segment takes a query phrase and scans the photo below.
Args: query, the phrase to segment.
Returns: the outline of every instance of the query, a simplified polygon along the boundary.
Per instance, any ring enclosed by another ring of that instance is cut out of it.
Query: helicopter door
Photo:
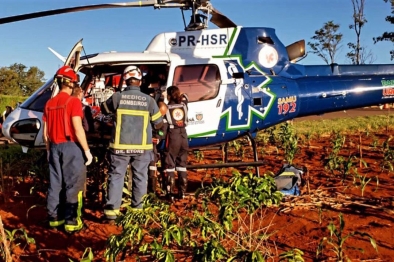
[[[83,46],[82,43],[83,39],[81,39],[75,44],[68,56],[64,64],[65,65],[67,65],[74,69],[76,72],[79,68],[80,58],[80,54],[82,50]]]
[[[77,72],[78,68],[79,70],[80,60],[80,55],[83,47],[82,43],[83,39],[82,39],[78,41],[71,50],[66,60],[65,61],[64,66],[69,66],[72,68]],[[55,82],[55,87],[53,90],[52,97],[54,97],[59,92],[59,88]]]
[[[218,65],[214,64],[198,64],[196,65],[180,65],[175,67],[173,71],[173,79],[172,84],[178,87],[182,93],[186,93],[189,99],[188,108],[188,122],[187,131],[189,137],[207,137],[216,135],[217,130],[223,105],[223,101],[225,93],[224,89],[220,90],[220,74]]]

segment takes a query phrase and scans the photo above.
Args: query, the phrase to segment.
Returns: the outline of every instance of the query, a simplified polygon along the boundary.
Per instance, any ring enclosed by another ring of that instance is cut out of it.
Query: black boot
[[[168,197],[170,201],[174,201],[174,196],[175,180],[174,174],[173,173],[171,174],[167,174],[167,182],[166,189],[167,197]]]
[[[178,177],[178,193],[179,199],[184,199],[186,191],[187,191],[187,185],[188,181],[187,178],[187,174],[183,172],[179,172]]]
[[[70,233],[78,231],[82,229],[83,227],[83,222],[81,216],[81,210],[77,210],[80,208],[78,204],[79,203],[66,203],[65,222],[65,230]]]

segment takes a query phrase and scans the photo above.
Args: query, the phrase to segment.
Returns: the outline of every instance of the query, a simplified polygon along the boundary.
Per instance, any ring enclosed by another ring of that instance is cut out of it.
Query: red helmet
[[[71,67],[67,66],[61,66],[63,67],[59,68],[55,75],[55,78],[65,78],[71,81],[72,82],[78,82],[78,78],[76,73],[75,72]]]

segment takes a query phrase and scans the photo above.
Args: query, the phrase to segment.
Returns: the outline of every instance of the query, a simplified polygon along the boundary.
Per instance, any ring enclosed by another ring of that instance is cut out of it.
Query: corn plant
[[[338,174],[341,178],[342,183],[344,183],[347,177],[351,174],[353,170],[355,170],[354,166],[357,158],[353,155],[351,155],[347,158],[341,156],[335,157],[335,160],[330,163],[330,169],[333,175],[334,174]]]
[[[263,177],[257,177],[251,172],[244,176],[242,176],[237,170],[233,170],[233,175],[227,184],[219,185],[212,190],[210,201],[218,201],[220,205],[219,217],[225,226],[226,229],[231,229],[234,217],[232,215],[236,214],[234,211],[241,209],[245,209],[248,214],[252,214],[263,205],[266,206],[270,206],[279,204],[283,196],[282,192],[276,191],[276,186],[274,178],[265,174]]]
[[[360,186],[361,194],[363,197],[365,189],[367,185],[372,179],[373,178],[367,178],[367,175],[361,175],[357,173],[357,170],[353,176],[353,185],[354,183],[357,187]]]
[[[125,177],[124,186],[122,189],[123,194],[122,195],[122,202],[121,207],[125,207],[130,206],[131,202],[132,192],[132,170],[130,165],[127,166]]]
[[[236,156],[241,158],[242,159],[244,158],[245,152],[245,147],[238,141],[240,140],[229,141],[229,146],[233,148],[234,150],[234,152]]]
[[[269,141],[272,145],[276,145],[279,141],[278,131],[277,130],[277,126],[272,126],[274,127],[270,127],[264,130],[264,131],[268,133]]]
[[[87,248],[86,248],[80,260],[78,261],[81,262],[93,262],[94,260],[94,256],[91,248],[89,247]],[[73,262],[73,260],[69,259],[70,262]]]
[[[376,186],[375,187],[374,192],[377,192],[379,188],[379,178],[377,175],[375,178],[376,182]]]
[[[279,138],[280,144],[282,147],[284,151],[284,156],[287,163],[292,164],[295,156],[298,151],[298,137],[295,132],[294,127],[290,124],[286,122],[287,123],[283,124],[278,128],[280,129],[279,134]]]
[[[392,136],[390,136],[383,142],[382,146],[383,156],[383,160],[381,164],[380,163],[381,169],[382,171],[387,170],[390,172],[394,170],[393,163],[392,163],[394,159],[394,149],[393,151],[390,147],[390,141],[392,140]]]
[[[362,168],[363,166],[363,155],[362,144],[362,140],[364,133],[367,138],[370,134],[371,126],[371,124],[366,124],[366,126],[361,125],[358,125],[356,129],[356,133],[358,136],[358,142],[359,160],[359,167]]]
[[[317,208],[318,216],[318,223],[321,224],[322,224],[323,220],[324,222],[324,217],[325,217],[323,213],[323,212],[327,211],[325,210],[321,207],[319,207]]]
[[[3,245],[0,245],[0,255],[4,260],[5,262],[6,254],[6,249],[8,249],[12,254],[12,250],[17,246],[21,245],[21,243],[25,242],[25,245],[35,244],[35,239],[28,236],[27,231],[23,228],[18,228],[20,229],[16,229],[10,230],[4,229],[5,236],[0,235],[0,243],[3,243]]]
[[[357,168],[354,168],[355,162],[356,164],[357,157],[353,155],[350,155],[347,159],[343,159],[343,161],[340,166],[339,171],[340,174],[342,178],[342,182],[344,182],[348,175],[349,176],[353,170],[354,173],[355,172],[357,172]],[[367,167],[367,163],[363,160],[362,159],[360,163],[361,163],[366,167]]]
[[[304,254],[302,251],[296,248],[295,248],[285,252],[281,253],[279,257],[279,262],[304,262],[303,256]]]
[[[198,161],[196,162],[200,162],[199,163],[204,160],[204,155],[203,151],[199,150],[194,150],[193,152],[196,160]]]
[[[196,210],[189,216],[178,216],[170,209],[169,203],[163,203],[152,194],[144,197],[144,210],[138,210],[129,208],[124,216],[118,219],[117,224],[122,226],[123,230],[121,234],[111,236],[107,242],[107,248],[105,252],[105,256],[108,261],[118,261],[117,256],[124,260],[128,253],[137,254],[135,259],[139,260],[139,255],[149,256],[152,261],[175,261],[175,253],[179,250],[185,250],[193,254],[194,261],[216,261],[228,257],[226,249],[222,246],[221,241],[224,235],[222,225],[215,221],[216,217],[207,209],[201,213]],[[197,239],[204,239],[203,243],[192,238],[192,229]]]
[[[305,134],[305,138],[307,142],[308,146],[310,146],[310,143],[313,138],[314,138],[314,134],[313,134],[312,130],[308,130]]]
[[[270,138],[269,134],[265,132],[262,132],[258,134],[255,140],[255,141],[257,141],[255,142],[260,144],[260,142],[262,146],[266,146],[270,142]]]
[[[379,141],[377,137],[375,136],[373,136],[372,141],[370,146],[374,149],[377,149],[379,144]]]
[[[258,177],[250,173],[243,176],[237,171],[233,171],[233,176],[227,184],[219,185],[213,188],[207,201],[211,203],[217,203],[219,210],[219,222],[223,227],[227,237],[238,245],[230,252],[231,256],[230,261],[264,261],[265,257],[269,255],[268,251],[262,251],[262,242],[266,241],[273,233],[268,231],[269,226],[259,226],[260,230],[252,230],[252,226],[256,224],[255,221],[263,222],[264,218],[260,217],[256,220],[256,214],[261,213],[262,207],[275,205],[279,204],[283,196],[282,192],[276,191],[276,185],[273,177],[266,174],[262,177]],[[244,218],[238,213],[242,210],[247,212],[248,216]],[[237,231],[233,231],[233,221],[237,221],[238,226]]]
[[[201,206],[192,205],[190,209],[186,207],[183,215],[176,214],[167,202],[163,202],[152,194],[143,197],[143,209],[137,209],[128,208],[125,214],[119,217],[116,223],[123,228],[119,235],[112,235],[107,241],[107,246],[104,256],[109,261],[123,260],[132,254],[137,261],[142,255],[152,261],[175,261],[176,253],[180,250],[195,261],[237,261],[254,262],[263,261],[269,254],[268,248],[262,251],[262,246],[261,242],[265,242],[274,232],[269,232],[269,227],[262,224],[266,222],[261,211],[263,207],[279,204],[283,195],[276,190],[275,182],[271,176],[257,177],[251,173],[243,177],[239,172],[235,172],[233,176],[229,181],[225,181],[221,178],[214,178],[209,187],[202,188],[195,194],[195,198],[202,197]],[[227,246],[229,242],[238,243],[235,249]],[[211,212],[212,205],[216,206],[219,213]],[[240,216],[240,210],[248,212],[248,216]],[[233,230],[232,223],[238,223],[237,231]],[[261,223],[258,230],[254,229],[255,222]]]
[[[337,132],[332,135],[332,138],[330,142],[332,146],[332,150],[328,157],[328,159],[325,165],[325,168],[330,170],[332,174],[334,174],[334,170],[337,170],[340,166],[343,161],[343,159],[339,154],[339,153],[343,146],[345,142],[346,137],[341,134],[342,133]]]
[[[211,238],[200,247],[195,249],[194,253],[193,262],[204,261],[220,261],[228,257],[228,254],[226,250],[218,240],[216,239]]]
[[[132,253],[150,254],[156,260],[171,261],[175,261],[174,255],[171,249],[171,245],[176,245],[180,246],[184,244],[185,238],[188,232],[179,225],[183,221],[173,212],[169,210],[169,205],[161,202],[152,194],[144,196],[144,209],[133,209],[129,207],[125,215],[118,217],[117,224],[122,226],[123,229],[120,235],[112,235],[107,242],[107,248],[105,252],[105,258],[109,261],[118,261],[117,257],[121,254],[122,261],[126,256],[128,250]],[[145,235],[153,236],[153,241],[146,241]]]
[[[317,260],[323,254],[323,250],[326,248],[335,253],[337,261],[343,261],[348,258],[345,252],[348,248],[349,249],[357,250],[361,252],[365,251],[361,248],[346,245],[346,240],[352,237],[358,236],[365,237],[369,239],[371,244],[377,253],[377,246],[376,242],[369,234],[362,232],[354,231],[349,233],[345,235],[344,234],[345,221],[343,219],[342,212],[339,215],[339,225],[338,229],[332,221],[331,221],[327,227],[330,233],[331,234],[327,237],[322,238],[317,249],[316,254]]]

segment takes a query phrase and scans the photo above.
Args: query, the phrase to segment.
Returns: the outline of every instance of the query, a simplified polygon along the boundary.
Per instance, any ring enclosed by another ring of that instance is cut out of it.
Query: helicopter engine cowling
[[[278,75],[284,68],[284,67],[290,63],[288,53],[285,45],[280,41],[275,32],[275,29],[271,28],[241,28],[239,32],[238,40],[234,45],[231,55],[241,55],[245,66],[253,63],[257,63],[263,72],[269,75]],[[254,41],[250,39],[255,39]]]

